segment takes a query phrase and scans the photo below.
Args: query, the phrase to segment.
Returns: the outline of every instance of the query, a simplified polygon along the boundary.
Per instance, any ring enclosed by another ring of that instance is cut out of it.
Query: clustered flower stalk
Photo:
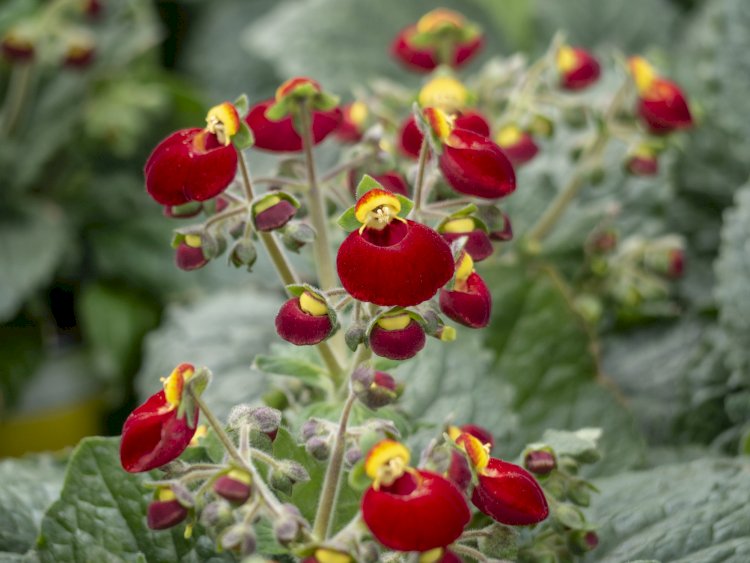
[[[182,363],[163,382],[163,388],[130,415],[123,429],[121,456],[124,469],[135,473],[161,468],[166,477],[156,482],[147,520],[152,528],[164,529],[188,520],[186,535],[200,521],[221,548],[246,556],[258,551],[254,526],[262,519],[271,523],[276,542],[307,562],[385,561],[409,552],[422,563],[516,557],[526,560],[577,556],[596,547],[596,533],[579,508],[588,505],[591,486],[577,475],[579,466],[596,460],[596,448],[577,458],[544,442],[527,447],[518,464],[493,456],[493,431],[472,424],[446,425],[415,463],[395,424],[375,411],[397,403],[405,384],[379,368],[373,356],[399,362],[418,356],[429,337],[446,344],[458,337],[453,323],[471,329],[485,328],[491,319],[492,293],[477,269],[513,237],[513,228],[498,203],[518,189],[517,171],[543,149],[541,138],[553,134],[553,121],[545,112],[578,104],[576,94],[596,84],[602,68],[593,54],[555,38],[547,55],[514,77],[510,90],[502,81],[475,98],[455,75],[484,45],[480,28],[453,11],[437,9],[401,31],[390,53],[408,68],[428,75],[412,106],[402,100],[400,123],[382,112],[382,103],[362,99],[345,106],[312,78],[294,77],[280,86],[274,97],[251,106],[244,96],[209,109],[205,127],[178,130],[155,147],[144,168],[147,191],[173,219],[206,215],[204,222],[177,228],[173,243],[179,268],[200,269],[226,251],[231,264],[251,270],[257,257],[255,243],[260,241],[288,295],[274,322],[279,337],[295,346],[315,346],[325,366],[322,382],[309,388],[339,407],[338,421],[309,417],[297,430],[310,463],[327,463],[315,513],[307,519],[294,504],[296,485],[310,479],[306,466],[273,454],[275,439],[292,439],[281,411],[268,407],[236,406],[225,424],[214,415],[201,396],[212,377],[208,369]],[[691,125],[691,117],[679,87],[664,79],[643,59],[633,58],[626,79],[582,152],[572,176],[524,238],[524,250],[535,254],[596,167],[609,140],[618,135],[639,143],[631,169],[649,173],[662,146],[651,139]],[[601,227],[585,248],[591,272],[609,272],[598,280],[612,295],[629,294],[628,276],[638,268],[673,277],[682,270],[681,248],[671,240],[630,242],[621,246]],[[245,150],[301,154],[304,161],[280,164],[278,175],[252,180]],[[351,147],[340,164],[318,174],[313,147],[330,136]],[[342,483],[362,492],[360,511],[340,530],[333,526]],[[223,457],[191,465],[177,459],[212,436],[224,447]],[[316,283],[296,273],[286,252],[298,252],[311,243]],[[334,257],[331,208],[337,207],[337,227],[347,232]],[[532,530],[509,556],[507,539],[520,527]],[[501,116],[486,117],[475,102],[500,110]],[[615,255],[628,264],[617,276]],[[637,105],[628,115],[628,100]]]

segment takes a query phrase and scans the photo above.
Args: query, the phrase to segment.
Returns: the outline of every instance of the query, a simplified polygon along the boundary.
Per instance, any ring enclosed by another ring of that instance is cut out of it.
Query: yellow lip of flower
[[[579,64],[578,56],[572,47],[564,45],[557,51],[556,60],[556,65],[559,72],[563,74],[569,73],[577,68]]]
[[[643,94],[649,91],[657,78],[659,77],[655,69],[645,58],[638,56],[633,56],[628,59],[628,66],[635,82],[639,93]]]
[[[500,129],[496,137],[496,143],[501,147],[505,148],[514,146],[520,142],[523,136],[522,130],[516,124],[509,124]]]
[[[418,563],[436,563],[440,561],[443,557],[445,553],[445,548],[440,547],[421,553],[419,556]]]
[[[369,111],[365,103],[360,101],[356,101],[351,104],[348,110],[348,114],[350,121],[356,125],[357,127],[361,127],[366,121],[369,114]]]
[[[469,217],[463,217],[449,220],[440,227],[440,231],[444,233],[458,234],[469,233],[475,230],[475,223],[473,219]]]
[[[449,137],[453,130],[453,121],[445,112],[438,108],[429,107],[424,110],[424,114],[433,131],[438,137],[440,140],[444,141]]]
[[[165,396],[168,403],[172,409],[178,407],[181,400],[184,383],[190,379],[195,373],[194,366],[190,364],[184,363],[177,366],[168,377],[162,379]]]
[[[307,291],[306,291],[300,295],[299,300],[300,308],[305,312],[313,316],[323,316],[328,314],[328,308],[326,304],[316,296]]]
[[[189,444],[190,447],[194,447],[199,446],[203,438],[205,438],[208,434],[207,426],[204,424],[200,424],[196,429],[195,433]]]
[[[157,495],[157,500],[163,502],[168,501],[172,501],[176,499],[176,496],[172,490],[168,487],[162,487],[158,489]]]
[[[401,210],[401,202],[393,193],[380,189],[373,189],[364,194],[357,202],[355,206],[355,217],[362,225],[360,232],[368,227],[378,229],[382,229],[394,219],[402,220],[398,216]]]
[[[423,107],[436,107],[446,112],[451,113],[463,109],[468,103],[469,93],[465,86],[458,80],[449,76],[439,76],[434,78],[424,85],[419,94],[418,98],[419,104]]]
[[[229,102],[225,102],[211,108],[208,112],[206,119],[208,131],[216,135],[220,143],[226,146],[231,143],[231,138],[238,133],[241,125],[240,117],[234,105]]]
[[[370,451],[365,460],[365,472],[374,481],[373,486],[377,491],[381,485],[389,486],[409,469],[410,454],[408,449],[402,444],[393,440],[386,439],[376,444]]]
[[[467,453],[467,455],[472,464],[480,474],[486,469],[490,458],[489,451],[489,444],[484,444],[476,437],[468,433],[462,432],[455,440],[458,446]]]
[[[468,278],[474,271],[474,265],[473,260],[467,252],[463,252],[457,264],[456,269],[455,277],[457,283],[461,282],[465,282]]]
[[[352,563],[353,561],[352,556],[334,549],[322,548],[315,549],[314,556],[318,563]]]
[[[443,8],[437,8],[422,16],[418,21],[416,25],[417,32],[422,33],[427,33],[436,31],[444,27],[451,27],[460,28],[465,25],[465,18],[460,14],[454,11]]]
[[[408,326],[412,319],[407,313],[402,313],[390,316],[385,315],[378,319],[377,324],[382,328],[388,331],[402,330]]]

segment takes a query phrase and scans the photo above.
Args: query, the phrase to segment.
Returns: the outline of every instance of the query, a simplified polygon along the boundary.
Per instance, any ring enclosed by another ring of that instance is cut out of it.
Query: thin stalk
[[[334,263],[328,236],[328,223],[325,208],[325,204],[322,192],[318,184],[313,153],[313,141],[311,109],[305,103],[301,108],[300,114],[301,122],[303,147],[307,170],[307,180],[310,187],[307,197],[311,222],[316,232],[316,236],[313,245],[315,263],[319,282],[322,289],[326,290],[337,286],[337,278],[334,268]]]
[[[422,206],[424,195],[425,174],[427,159],[429,152],[429,143],[425,134],[420,150],[418,162],[417,176],[415,186],[414,198],[415,202],[413,212],[414,216],[418,215]]]
[[[336,178],[340,174],[365,164],[375,156],[375,152],[371,153],[366,153],[339,165],[335,166],[324,173],[320,177],[320,183],[324,184]]]
[[[28,98],[28,93],[31,82],[33,63],[27,62],[13,65],[5,98],[2,116],[2,124],[0,127],[0,135],[5,136],[10,136],[13,132],[23,112],[24,107]]]
[[[298,284],[299,280],[276,237],[274,233],[260,232],[259,237],[275,268],[284,286]],[[343,371],[342,367],[326,340],[316,346],[320,355],[331,374],[334,384],[338,385]],[[244,155],[240,154],[239,162],[243,180],[242,184],[248,201],[252,200],[255,196],[247,164]]]
[[[464,555],[473,559],[479,562],[486,562],[490,560],[487,557],[477,549],[465,545],[459,544],[453,544],[450,548],[451,550],[460,555]]]
[[[220,222],[224,220],[232,217],[241,213],[248,211],[247,207],[243,204],[243,206],[232,209],[227,210],[214,215],[205,222],[204,228],[207,229]]]
[[[272,185],[289,186],[294,187],[300,190],[303,190],[307,188],[307,184],[298,179],[281,177],[258,177],[254,179],[254,183],[263,185],[265,184]]]
[[[345,451],[346,431],[350,414],[357,397],[350,391],[342,411],[335,440],[324,479],[322,490],[318,505],[312,533],[317,540],[322,541],[328,537],[332,515],[338,494],[343,466],[343,460]]]

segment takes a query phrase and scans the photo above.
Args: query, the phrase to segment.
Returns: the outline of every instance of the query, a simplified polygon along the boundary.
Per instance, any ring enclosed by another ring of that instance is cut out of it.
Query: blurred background
[[[201,125],[207,107],[245,92],[252,102],[269,97],[280,82],[293,75],[308,75],[348,100],[353,85],[364,88],[377,76],[415,87],[420,78],[403,71],[386,54],[391,39],[403,27],[437,5],[455,9],[483,25],[489,41],[475,69],[492,56],[520,51],[531,56],[541,54],[558,28],[567,31],[570,43],[599,51],[615,46],[628,53],[648,53],[683,86],[701,114],[701,124],[671,163],[654,213],[663,228],[687,238],[689,274],[681,285],[682,316],[611,333],[604,341],[604,368],[625,395],[631,410],[611,412],[611,424],[635,428],[628,438],[634,460],[641,443],[737,444],[750,406],[743,377],[746,357],[725,362],[725,342],[734,340],[741,350],[750,337],[744,330],[750,299],[734,274],[731,249],[722,254],[729,282],[715,291],[723,213],[750,172],[750,58],[750,11],[745,0],[408,0],[99,0],[100,10],[53,26],[60,47],[41,54],[27,77],[22,106],[12,109],[9,100],[19,80],[7,59],[0,63],[0,99],[18,116],[0,132],[0,457],[61,448],[91,434],[118,434],[125,416],[175,363],[187,359],[208,365],[222,376],[211,391],[214,405],[226,405],[264,393],[262,376],[247,371],[253,356],[273,343],[272,319],[282,296],[265,288],[273,276],[261,263],[252,277],[224,266],[222,259],[197,272],[182,272],[174,266],[170,238],[174,225],[143,191],[142,165],[157,141],[176,128]],[[518,404],[518,389],[497,388],[497,409],[512,404],[531,431],[546,425],[596,421],[565,406],[543,416],[544,406]],[[1,0],[0,37],[35,12],[46,10],[54,23],[56,0]],[[591,378],[574,379],[589,366],[575,366],[564,395],[579,406],[597,403],[600,416],[611,404]],[[84,68],[63,64],[66,44],[80,37],[91,41],[95,59]],[[555,173],[543,162],[526,176],[528,184]],[[555,343],[570,346],[564,354],[585,353],[589,342]],[[327,146],[321,152],[334,158],[336,148]],[[746,282],[749,267],[735,271]],[[723,312],[722,303],[737,304]]]

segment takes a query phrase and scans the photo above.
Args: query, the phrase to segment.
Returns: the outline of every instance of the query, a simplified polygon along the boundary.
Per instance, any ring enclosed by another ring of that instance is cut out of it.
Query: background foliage
[[[675,1],[661,0],[465,0],[440,3],[483,23],[490,39],[484,56],[521,50],[531,55],[541,53],[556,29],[567,30],[571,41],[604,52],[613,45],[629,52],[648,52],[683,85],[701,112],[700,124],[657,180],[625,182],[613,153],[606,183],[590,189],[570,213],[540,267],[500,264],[487,276],[495,301],[495,317],[480,346],[465,330],[451,348],[444,346],[395,371],[407,382],[406,408],[438,425],[449,415],[491,426],[500,439],[499,455],[512,459],[526,441],[538,439],[546,428],[604,427],[604,458],[595,468],[602,494],[594,498],[594,520],[601,522],[602,547],[590,560],[746,561],[750,550],[746,458],[720,459],[746,451],[750,413],[750,280],[749,92],[750,5],[744,0]],[[248,367],[274,340],[272,320],[281,297],[263,286],[270,273],[261,262],[251,280],[218,264],[188,275],[172,266],[169,223],[143,192],[140,168],[152,145],[172,128],[201,121],[204,106],[244,91],[254,100],[268,97],[279,82],[292,74],[311,75],[347,99],[352,83],[365,88],[375,75],[414,87],[418,82],[385,56],[386,45],[397,30],[435,5],[427,0],[188,1],[179,3],[131,0],[110,3],[98,30],[102,48],[94,68],[78,76],[50,68],[39,76],[33,108],[17,137],[0,145],[0,340],[1,418],[39,410],[34,381],[52,366],[61,381],[77,381],[81,396],[105,390],[106,431],[118,433],[123,416],[180,360],[209,365],[218,376],[207,399],[221,413],[238,400],[257,401],[274,381]],[[112,462],[117,441],[96,438],[78,446],[63,484],[65,460],[42,456],[0,463],[0,560],[87,560],[80,542],[111,553],[114,560],[207,560],[212,548],[146,530],[140,477],[125,477]],[[624,207],[618,225],[624,232],[679,233],[688,241],[687,275],[678,286],[679,315],[605,324],[602,334],[592,334],[580,318],[558,273],[580,257],[581,242],[613,199]],[[508,206],[518,232],[533,221],[567,172],[565,135],[543,146],[543,156],[519,173],[519,190]],[[0,32],[39,2],[14,0],[0,7]]]

